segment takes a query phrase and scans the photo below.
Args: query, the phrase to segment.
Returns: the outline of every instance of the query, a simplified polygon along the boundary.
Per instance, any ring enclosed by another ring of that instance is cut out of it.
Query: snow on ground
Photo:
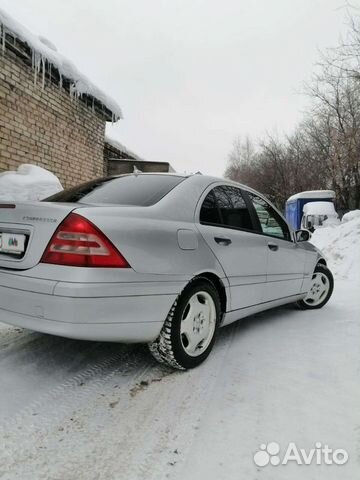
[[[0,174],[0,201],[15,201],[19,202],[26,201],[34,201],[41,200],[62,190],[62,186],[58,178],[52,173],[40,167],[29,164],[23,164],[18,167],[17,171],[8,171]]]
[[[360,210],[355,210],[344,215],[340,225],[330,225],[316,229],[310,241],[320,249],[328,260],[329,265],[334,274],[339,278],[345,278],[347,279],[356,277],[359,282],[360,282],[360,214]]]
[[[292,479],[353,480],[360,475],[360,390],[359,373],[360,341],[359,258],[356,254],[360,246],[359,217],[355,216],[339,226],[316,232],[312,241],[323,246],[337,273],[334,295],[324,309],[303,312],[290,306],[262,313],[222,329],[210,358],[197,369],[187,372],[176,372],[159,365],[149,357],[145,347],[83,342],[58,338],[0,325],[0,479],[5,480],[123,480],[149,479],[192,480]],[[311,449],[317,441],[335,448],[346,449],[350,457],[346,465],[288,465],[256,467],[253,456],[262,443],[279,442],[282,454],[289,442],[295,442],[298,448]],[[342,268],[339,254],[348,266]]]

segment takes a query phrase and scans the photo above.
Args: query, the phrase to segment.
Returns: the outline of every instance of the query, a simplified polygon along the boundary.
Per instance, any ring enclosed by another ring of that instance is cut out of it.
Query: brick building
[[[106,173],[104,162],[104,138],[106,121],[118,120],[121,116],[121,109],[111,100],[103,101],[98,98],[107,98],[105,94],[99,90],[77,71],[73,65],[57,53],[56,49],[47,41],[33,35],[0,10],[0,170],[16,169],[21,163],[29,163],[41,166],[50,170],[58,176],[64,188]],[[66,62],[68,72],[61,73],[61,66]]]
[[[107,158],[135,160],[139,158],[120,145],[105,146],[105,127],[107,121],[116,121],[121,118],[121,109],[116,103],[78,71],[74,65],[59,54],[54,46],[47,40],[32,34],[6,14],[0,8],[0,171],[16,169],[20,164],[29,163],[44,167],[57,175],[65,188],[114,171],[114,167],[108,168]],[[132,170],[131,165],[127,165],[128,171]]]

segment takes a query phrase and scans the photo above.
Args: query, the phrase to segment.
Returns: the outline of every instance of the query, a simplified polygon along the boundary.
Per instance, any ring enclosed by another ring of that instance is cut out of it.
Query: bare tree
[[[312,121],[312,138],[320,144],[319,139],[326,145],[327,157],[324,162],[324,169],[330,176],[331,185],[335,189],[340,207],[344,209],[349,208],[354,191],[356,196],[355,202],[359,204],[360,185],[359,180],[360,165],[359,161],[360,143],[360,81],[350,76],[342,70],[338,70],[325,65],[308,88],[308,92],[312,97],[314,101],[311,113]]]
[[[312,101],[311,107],[293,133],[281,140],[269,135],[256,145],[247,137],[243,142],[237,138],[230,153],[225,176],[247,184],[268,194],[277,205],[282,207],[287,197],[296,192],[304,190],[331,188],[335,190],[339,209],[345,210],[351,207],[360,207],[360,17],[352,17],[349,21],[348,38],[337,47],[329,50],[323,54],[312,79],[306,90]]]
[[[269,134],[260,141],[255,150],[253,142],[249,141],[242,143],[238,139],[230,153],[225,176],[232,179],[248,185],[266,194],[278,206],[282,209],[287,198],[298,191],[325,187],[326,180],[319,174],[321,169],[319,162],[313,161],[317,154],[303,125],[294,132],[294,134],[281,140]]]
[[[246,137],[244,141],[239,137],[234,140],[232,149],[229,155],[228,160],[228,164],[226,169],[225,176],[234,180],[241,182],[245,182],[244,178],[248,178],[248,174],[251,170],[252,162],[254,161],[255,153],[255,148],[253,143],[249,137]]]

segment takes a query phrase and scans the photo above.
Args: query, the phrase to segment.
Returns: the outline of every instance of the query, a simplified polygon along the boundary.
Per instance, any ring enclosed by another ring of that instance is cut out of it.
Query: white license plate
[[[22,234],[15,234],[2,232],[0,235],[0,253],[20,254],[24,253],[25,249],[25,244],[26,236]]]

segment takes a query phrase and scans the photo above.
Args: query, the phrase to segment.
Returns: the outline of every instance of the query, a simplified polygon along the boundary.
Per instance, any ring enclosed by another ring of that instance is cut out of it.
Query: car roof
[[[266,199],[267,202],[269,202],[281,215],[281,213],[271,201],[267,198],[266,198],[266,194],[263,194],[248,186],[232,180],[231,179],[207,175],[203,175],[201,172],[193,173],[162,172],[138,172],[134,173],[130,173],[118,175],[115,175],[111,178],[118,178],[126,176],[137,176],[141,175],[146,176],[150,176],[154,175],[159,176],[172,176],[179,177],[187,179],[186,183],[190,182],[196,185],[205,187],[216,183],[220,183],[228,185],[232,185],[239,188],[246,190]]]
[[[278,213],[283,218],[285,218],[282,212],[263,194],[248,186],[232,180],[225,178],[207,175],[204,175],[200,172],[187,174],[189,173],[165,172],[138,172],[134,173],[131,173],[119,175],[115,175],[111,178],[117,178],[125,176],[156,175],[182,177],[185,181],[180,183],[178,187],[173,190],[174,195],[179,191],[178,188],[182,186],[184,187],[193,185],[202,188],[206,188],[218,184],[232,185],[253,193],[261,198],[265,199]],[[169,195],[165,195],[165,199],[169,199]],[[191,187],[189,191],[192,191]]]
[[[203,184],[207,183],[209,184],[217,182],[220,182],[233,185],[242,188],[258,193],[252,188],[240,183],[227,178],[212,176],[208,175],[204,175],[200,172],[194,173],[189,173],[167,172],[135,172],[133,173],[129,173],[117,175],[114,175],[113,178],[117,178],[125,176],[140,176],[138,175],[150,176],[154,175],[159,176],[173,176],[192,179],[193,183]]]

